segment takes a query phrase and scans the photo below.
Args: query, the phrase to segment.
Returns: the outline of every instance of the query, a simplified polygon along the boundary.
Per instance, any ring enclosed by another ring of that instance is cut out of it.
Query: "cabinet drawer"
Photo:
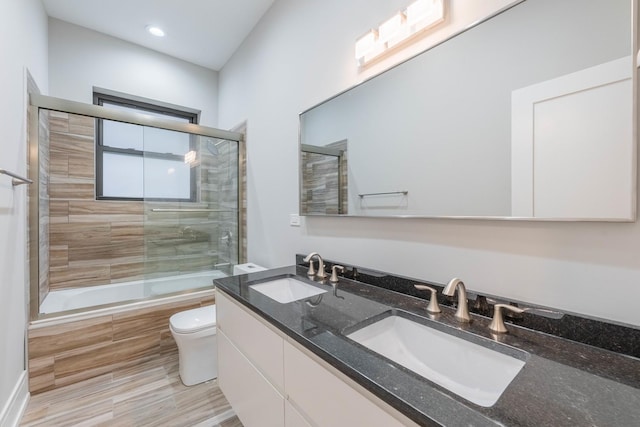
[[[311,424],[321,427],[347,426],[390,427],[409,425],[416,425],[409,420],[404,424],[323,367],[286,341],[284,345],[285,369],[285,384],[288,400],[294,402]]]
[[[223,331],[234,344],[251,362],[281,393],[284,389],[283,358],[283,338],[276,333],[219,290],[216,294],[217,325],[218,329]]]
[[[218,383],[224,394],[245,427],[282,427],[284,423],[284,398],[261,374],[242,353],[238,350],[224,333],[218,330],[217,334],[219,373]]]

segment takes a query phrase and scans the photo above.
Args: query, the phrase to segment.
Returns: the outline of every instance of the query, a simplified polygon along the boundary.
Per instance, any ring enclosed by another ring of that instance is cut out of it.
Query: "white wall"
[[[298,212],[298,113],[355,84],[364,76],[357,73],[353,56],[353,41],[368,29],[408,3],[401,0],[350,0],[347,7],[343,1],[302,2],[295,0],[278,0],[220,73],[219,125],[228,128],[246,119],[248,123],[248,252],[250,260],[271,267],[292,264],[296,253],[320,252],[324,257],[422,279],[443,283],[456,276],[464,280],[469,289],[555,307],[565,310],[640,326],[640,312],[636,306],[640,291],[640,223],[571,223],[464,220],[377,219],[306,217],[301,228],[288,226],[288,214]],[[377,66],[365,73],[375,73]]]
[[[49,69],[50,95],[58,97],[91,104],[93,87],[98,87],[201,110],[200,124],[215,127],[217,123],[217,96],[218,72],[186,62],[116,38],[56,19],[49,19]]]
[[[0,94],[0,167],[24,176],[27,174],[26,77],[26,67],[30,71],[41,91],[46,93],[48,87],[47,76],[47,17],[39,0],[0,0]],[[19,414],[19,407],[26,397],[26,389],[20,387],[24,378],[24,340],[26,329],[27,307],[26,291],[28,287],[26,242],[27,196],[28,186],[12,187],[10,177],[0,175],[0,425],[11,425]]]

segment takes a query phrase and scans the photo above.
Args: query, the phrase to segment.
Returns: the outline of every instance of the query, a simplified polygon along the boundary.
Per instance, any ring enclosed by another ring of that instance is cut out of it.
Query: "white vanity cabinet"
[[[218,331],[218,359],[219,385],[225,395],[243,424],[248,427],[254,426],[279,427],[284,426],[284,397],[264,377],[261,373],[251,362],[233,343],[224,332]]]
[[[284,427],[284,407],[283,338],[277,334],[251,314],[218,291],[216,297],[218,349],[218,382],[220,387],[244,426]]]
[[[222,292],[218,291],[216,296],[218,339],[219,386],[242,422],[247,427],[281,426],[290,427],[325,427],[364,425],[373,427],[416,426],[412,421],[343,375],[260,318],[228,297]]]

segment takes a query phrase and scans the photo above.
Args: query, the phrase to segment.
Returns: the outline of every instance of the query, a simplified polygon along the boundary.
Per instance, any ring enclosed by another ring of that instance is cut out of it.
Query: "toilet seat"
[[[208,328],[216,327],[216,307],[215,306],[207,306],[176,313],[170,317],[170,326],[173,331],[180,334],[189,334],[198,332]]]

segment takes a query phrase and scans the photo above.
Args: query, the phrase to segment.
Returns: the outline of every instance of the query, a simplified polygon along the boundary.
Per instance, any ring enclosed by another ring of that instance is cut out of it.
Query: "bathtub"
[[[87,287],[53,291],[49,293],[40,306],[40,313],[47,314],[121,302],[128,302],[152,298],[159,295],[170,294],[194,289],[213,288],[212,280],[217,278],[226,277],[226,274],[217,270],[166,277]]]

